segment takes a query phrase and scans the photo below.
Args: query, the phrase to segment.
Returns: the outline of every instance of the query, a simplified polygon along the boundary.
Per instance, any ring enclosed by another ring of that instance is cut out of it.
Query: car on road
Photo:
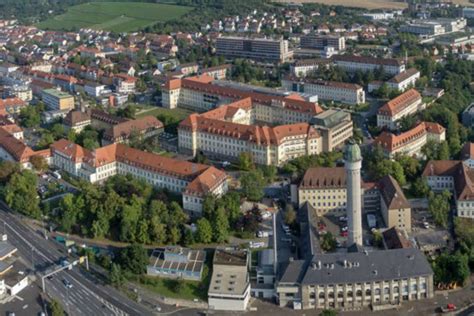
[[[71,289],[73,287],[72,283],[71,283],[66,279],[64,279],[63,281],[63,285],[64,284],[66,288]]]
[[[348,218],[347,220],[347,216],[341,216],[340,218],[339,216],[339,221],[343,222],[347,222]]]
[[[457,308],[454,304],[450,303],[449,303],[445,306],[440,307],[441,312],[444,313],[448,313],[453,312],[457,310]]]

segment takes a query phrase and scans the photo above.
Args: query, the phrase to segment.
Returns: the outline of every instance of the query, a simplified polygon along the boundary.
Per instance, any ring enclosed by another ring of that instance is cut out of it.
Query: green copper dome
[[[350,140],[347,145],[346,145],[344,154],[344,158],[346,162],[354,162],[361,161],[362,159],[361,151],[359,146],[354,140]]]

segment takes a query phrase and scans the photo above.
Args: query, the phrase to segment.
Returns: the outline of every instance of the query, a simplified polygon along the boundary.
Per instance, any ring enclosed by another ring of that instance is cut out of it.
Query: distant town
[[[7,315],[363,315],[472,315],[474,305],[474,7],[458,5],[448,0],[408,0],[406,9],[367,10],[326,4],[276,3],[263,0],[193,0],[162,4],[149,1],[87,2],[73,0],[62,3],[19,0],[0,14],[0,310]]]

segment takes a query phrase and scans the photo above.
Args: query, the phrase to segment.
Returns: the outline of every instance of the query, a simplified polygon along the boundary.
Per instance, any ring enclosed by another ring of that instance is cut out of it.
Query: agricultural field
[[[44,29],[61,30],[68,30],[84,28],[88,28],[119,32],[126,32],[135,31],[158,22],[178,18],[193,9],[192,7],[164,4],[149,3],[129,2],[98,2],[94,3],[87,3],[71,7],[65,14],[59,15],[39,23],[37,27]]]
[[[350,7],[364,8],[372,10],[375,9],[404,9],[408,7],[407,3],[402,1],[392,0],[361,0],[357,1],[353,0],[273,0],[276,2],[289,3],[287,2],[310,3],[317,3],[329,5],[338,5]],[[453,0],[453,3],[462,5],[467,6],[473,6],[474,4],[467,0]]]

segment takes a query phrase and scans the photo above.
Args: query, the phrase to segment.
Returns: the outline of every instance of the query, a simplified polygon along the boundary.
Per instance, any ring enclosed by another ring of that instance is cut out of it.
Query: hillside
[[[38,28],[57,30],[70,30],[82,28],[86,28],[101,29],[110,31],[123,32],[135,31],[158,22],[164,22],[181,17],[194,8],[190,7],[174,5],[150,3],[126,2],[94,2],[73,6],[67,9],[66,13],[53,17],[37,24]]]

